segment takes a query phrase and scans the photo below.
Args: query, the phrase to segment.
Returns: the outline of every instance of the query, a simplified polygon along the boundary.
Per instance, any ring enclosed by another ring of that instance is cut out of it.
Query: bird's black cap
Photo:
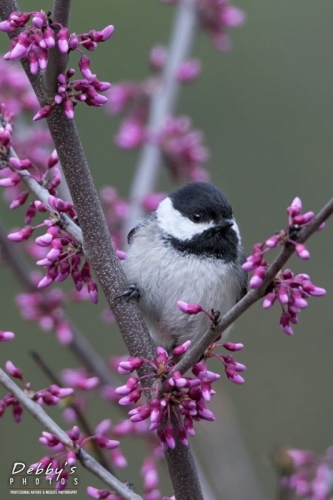
[[[174,208],[182,214],[195,222],[208,222],[212,220],[228,219],[232,219],[232,209],[223,192],[213,185],[208,183],[200,182],[194,182],[186,185],[173,192],[170,196]],[[196,214],[200,216],[200,218],[195,218]]]

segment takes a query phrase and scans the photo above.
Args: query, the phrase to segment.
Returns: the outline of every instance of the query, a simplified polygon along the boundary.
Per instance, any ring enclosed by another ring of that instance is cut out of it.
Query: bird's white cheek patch
[[[173,207],[171,199],[167,196],[160,204],[156,212],[159,225],[162,230],[168,234],[180,240],[185,240],[190,239],[194,236],[202,233],[206,230],[214,226],[214,222],[204,223],[195,223],[183,215]]]
[[[240,244],[241,242],[241,238],[239,228],[235,220],[233,220],[233,225],[232,227],[235,232],[237,235],[239,242]]]

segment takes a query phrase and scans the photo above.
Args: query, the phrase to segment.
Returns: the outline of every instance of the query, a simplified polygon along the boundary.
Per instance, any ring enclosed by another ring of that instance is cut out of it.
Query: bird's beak
[[[231,219],[224,219],[220,220],[216,225],[216,229],[220,231],[225,231],[234,225],[234,221]]]

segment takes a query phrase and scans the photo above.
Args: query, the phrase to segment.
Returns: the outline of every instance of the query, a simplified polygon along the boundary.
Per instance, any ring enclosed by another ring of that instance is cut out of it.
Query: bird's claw
[[[211,309],[211,312],[212,322],[214,326],[217,326],[219,322],[221,314],[221,312],[217,310],[213,309]]]
[[[124,292],[115,298],[118,299],[122,297],[127,297],[127,302],[132,299],[137,300],[137,302],[140,298],[140,292],[138,288],[134,285],[130,285],[123,291]]]

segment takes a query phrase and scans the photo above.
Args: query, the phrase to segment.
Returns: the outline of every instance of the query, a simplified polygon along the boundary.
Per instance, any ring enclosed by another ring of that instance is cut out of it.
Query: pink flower
[[[190,83],[193,81],[200,75],[201,71],[201,63],[199,60],[193,59],[194,60],[189,60],[184,62],[180,67],[178,70],[177,75],[178,80],[182,83]]]
[[[15,209],[23,205],[26,201],[30,193],[30,192],[25,191],[21,193],[11,202],[9,209]]]
[[[47,117],[51,114],[53,107],[53,105],[46,105],[38,111],[38,113],[33,117],[33,121],[37,121],[43,119]]]
[[[34,230],[35,229],[29,226],[27,226],[23,228],[20,231],[11,233],[7,236],[9,240],[13,241],[14,242],[21,242],[25,240],[29,239]]]
[[[200,18],[202,26],[208,33],[217,49],[222,51],[226,51],[230,49],[231,43],[226,30],[229,28],[237,27],[243,24],[245,20],[245,14],[238,8],[230,6],[229,0],[198,0]]]
[[[155,71],[161,71],[163,68],[165,64],[167,56],[167,49],[165,46],[159,45],[155,45],[151,50],[150,54],[149,61],[151,68]]]
[[[87,58],[89,57],[83,55],[79,61],[79,67],[82,74],[88,81],[90,81],[96,78],[96,75],[92,74],[91,70],[90,69],[90,58]]]
[[[22,379],[23,375],[22,376],[22,371],[18,368],[17,368],[10,360],[6,362],[5,367],[8,374],[15,378],[17,378]]]
[[[141,145],[145,141],[146,137],[145,131],[143,125],[137,120],[131,118],[124,121],[121,126],[115,138],[115,142],[120,148],[129,150],[134,149]]]
[[[177,306],[183,313],[191,315],[200,313],[201,311],[202,313],[202,306],[201,308],[200,304],[189,304],[185,302],[181,301],[177,301]]]
[[[81,389],[88,390],[95,388],[99,383],[99,379],[96,377],[89,377],[86,371],[82,369],[76,369],[78,370],[71,369],[67,369],[62,371],[62,377],[65,383],[75,388]]]
[[[15,337],[15,334],[13,332],[7,331],[0,331],[0,342],[3,342],[11,340]]]
[[[162,152],[166,163],[176,180],[184,176],[191,180],[204,180],[204,165],[208,159],[208,150],[202,146],[202,135],[199,131],[191,130],[191,121],[186,117],[181,117],[177,118],[169,118],[166,122],[159,135],[157,141]]]

